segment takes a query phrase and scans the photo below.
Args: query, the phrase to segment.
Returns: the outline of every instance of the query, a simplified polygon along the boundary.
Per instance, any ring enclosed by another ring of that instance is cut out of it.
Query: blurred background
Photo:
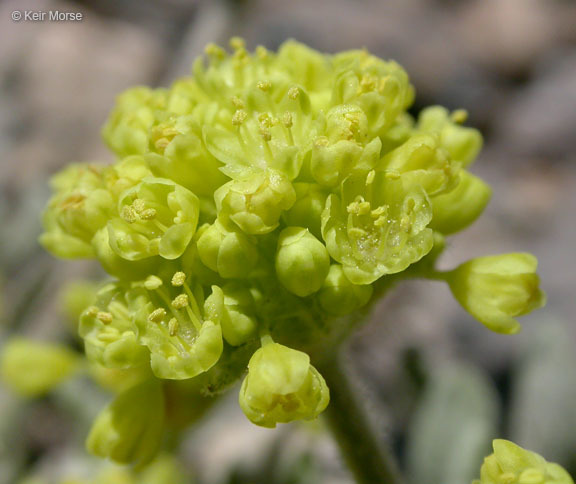
[[[71,279],[101,277],[91,263],[54,260],[38,246],[39,216],[49,196],[47,177],[71,161],[112,160],[100,139],[100,128],[120,91],[137,84],[160,86],[188,73],[192,61],[209,41],[225,44],[232,35],[244,36],[250,49],[261,43],[272,50],[291,37],[327,53],[364,46],[380,57],[396,60],[408,70],[417,93],[413,113],[430,104],[467,109],[470,123],[485,134],[485,147],[473,170],[491,184],[495,194],[484,216],[470,229],[452,239],[441,264],[447,269],[473,256],[527,250],[538,256],[548,307],[523,320],[524,331],[514,338],[493,334],[461,310],[441,282],[407,282],[382,302],[349,347],[348,363],[377,428],[394,448],[413,484],[463,484],[475,475],[493,437],[507,437],[560,463],[576,474],[576,99],[576,2],[572,0],[243,0],[111,0],[47,1],[5,0],[0,2],[0,344],[14,334],[50,341],[65,340],[77,345],[63,319],[61,290]],[[242,416],[232,391],[197,429],[192,429],[181,452],[182,463],[199,483],[351,483],[336,450],[320,424],[284,426],[274,431],[255,428]],[[63,475],[85,475],[98,464],[83,454],[81,442],[92,418],[108,397],[85,382],[73,380],[39,401],[26,401],[0,386],[0,484],[12,484],[31,472],[54,480]],[[29,10],[82,12],[80,22],[14,22],[10,12]]]

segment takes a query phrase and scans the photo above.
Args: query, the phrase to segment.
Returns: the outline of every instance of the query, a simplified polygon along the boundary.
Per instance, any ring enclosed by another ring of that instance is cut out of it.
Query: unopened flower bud
[[[314,236],[321,239],[321,216],[325,206],[328,192],[318,185],[313,183],[295,183],[294,187],[296,195],[296,201],[292,207],[284,215],[284,219],[288,226],[292,226],[307,227]]]
[[[483,257],[470,260],[446,275],[447,280],[455,297],[468,312],[490,329],[497,332],[509,334],[517,333],[520,329],[520,325],[514,318],[528,313],[543,306],[546,298],[539,286],[539,278],[536,273],[537,261],[535,257],[526,253],[512,253],[500,255]]]
[[[278,241],[275,266],[277,275],[281,283],[291,292],[299,296],[304,297],[316,292],[322,285],[330,268],[330,258],[325,246],[305,228],[299,227],[288,227],[281,232]]]
[[[268,343],[254,353],[248,365],[249,371],[241,387],[239,399],[240,406],[248,418],[255,424],[266,427],[275,427],[277,423],[285,423],[299,419],[311,420],[317,417],[326,407],[329,401],[329,391],[323,378],[310,363],[310,359],[307,354],[276,343]]]
[[[225,285],[222,289],[217,286],[212,286],[212,294],[207,298],[204,306],[206,317],[211,320],[220,324],[224,338],[231,346],[237,346],[245,343],[256,335],[257,323],[254,313],[254,299],[250,290],[242,285],[233,283]]]
[[[358,285],[351,283],[344,273],[342,266],[337,264],[332,264],[326,278],[317,294],[317,298],[323,310],[332,315],[339,316],[343,316],[349,314],[362,307],[370,300],[373,290],[371,285]]]
[[[258,254],[257,249],[248,236],[238,229],[232,228],[229,230],[217,220],[211,225],[206,228],[203,228],[197,243],[199,257],[206,266],[218,273],[225,278],[244,278],[248,277],[255,267],[258,259]]]

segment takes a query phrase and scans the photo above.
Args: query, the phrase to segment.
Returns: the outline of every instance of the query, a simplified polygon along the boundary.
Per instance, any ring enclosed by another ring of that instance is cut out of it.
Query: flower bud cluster
[[[166,407],[158,381],[200,379],[207,394],[218,392],[249,368],[240,395],[241,408],[254,423],[272,428],[276,423],[315,418],[328,405],[328,388],[305,351],[331,342],[332,330],[343,331],[334,320],[368,306],[382,281],[415,266],[431,268],[443,245],[443,236],[462,230],[479,216],[489,200],[490,188],[467,171],[482,146],[481,136],[474,128],[464,127],[465,113],[437,107],[425,109],[416,120],[407,111],[415,95],[406,73],[398,64],[375,57],[363,49],[326,56],[292,40],[284,43],[276,54],[260,46],[251,54],[237,37],[231,41],[232,53],[212,44],[194,65],[192,75],[165,89],[134,88],[121,95],[104,128],[103,137],[117,158],[113,165],[74,164],[53,178],[54,194],[44,214],[43,246],[60,258],[95,257],[116,280],[101,288],[95,304],[84,310],[79,327],[89,359],[106,368],[138,371],[143,375],[141,386],[126,390],[98,420],[88,442],[93,452],[121,461],[142,462],[150,458],[158,446],[131,441],[130,430],[159,440]],[[510,319],[540,305],[534,280],[517,283],[517,272],[508,272],[497,281],[504,290],[497,301],[484,293],[492,290],[484,278],[470,278],[471,269],[458,269],[450,283],[459,301],[477,318],[498,329],[511,328]],[[154,404],[154,409],[143,410],[135,402],[132,417],[127,414],[135,395]],[[485,301],[503,311],[483,315]]]

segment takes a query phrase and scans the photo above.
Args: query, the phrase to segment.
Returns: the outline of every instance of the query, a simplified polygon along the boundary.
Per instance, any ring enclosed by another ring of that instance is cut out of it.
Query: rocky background
[[[165,85],[186,72],[209,40],[224,43],[234,34],[245,37],[250,48],[260,43],[272,49],[292,37],[327,53],[364,46],[378,56],[395,59],[407,69],[418,92],[414,112],[431,103],[469,110],[469,122],[485,134],[485,148],[473,170],[492,184],[495,194],[485,214],[471,229],[453,239],[441,264],[448,268],[473,256],[512,251],[530,251],[537,255],[549,306],[524,320],[524,332],[515,338],[492,334],[460,309],[442,283],[407,282],[383,302],[349,347],[349,365],[376,426],[395,449],[414,484],[459,484],[472,477],[487,449],[476,443],[504,436],[576,471],[576,58],[576,3],[572,0],[241,0],[99,0],[59,1],[5,0],[0,5],[0,343],[14,333],[46,340],[68,338],[57,294],[69,280],[81,277],[97,278],[100,272],[90,264],[55,261],[38,246],[39,215],[49,195],[47,178],[67,163],[78,160],[110,160],[98,133],[119,91],[136,84]],[[200,427],[191,431],[182,451],[182,460],[199,483],[351,483],[335,448],[319,424],[286,426],[274,432],[253,427],[240,413],[233,392]],[[12,484],[29,471],[53,476],[95,465],[81,454],[81,443],[87,424],[106,398],[93,392],[82,398],[78,381],[39,401],[27,403],[0,386],[0,484]],[[28,10],[83,12],[82,22],[14,22],[10,17],[12,10]]]

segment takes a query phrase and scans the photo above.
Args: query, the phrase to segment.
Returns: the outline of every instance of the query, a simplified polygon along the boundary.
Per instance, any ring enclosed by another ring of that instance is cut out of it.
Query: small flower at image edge
[[[27,397],[35,397],[46,393],[73,374],[79,367],[81,361],[79,356],[73,351],[61,345],[33,341],[15,337],[3,346],[0,362],[0,372],[1,380],[17,393]]]
[[[516,484],[574,484],[572,478],[560,465],[548,462],[538,454],[524,449],[509,441],[496,438],[493,442],[494,453],[485,458],[480,471],[481,475],[480,480],[476,480],[472,484],[501,484],[505,483]]]

